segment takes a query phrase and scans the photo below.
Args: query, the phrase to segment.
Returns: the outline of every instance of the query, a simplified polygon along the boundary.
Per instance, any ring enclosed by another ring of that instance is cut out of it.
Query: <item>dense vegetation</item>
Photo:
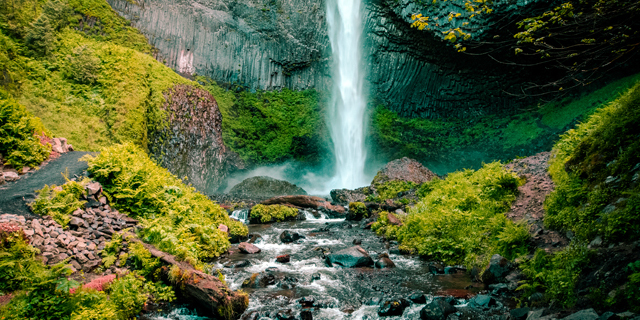
[[[0,88],[0,153],[5,159],[5,164],[13,166],[16,170],[21,170],[25,165],[34,168],[38,166],[49,157],[51,146],[41,144],[39,136],[46,137],[46,131],[40,119],[32,116],[24,107],[20,105],[14,100],[4,91]]]
[[[226,145],[239,154],[246,161],[252,164],[278,163],[288,160],[296,160],[309,163],[318,164],[326,157],[326,151],[328,144],[328,136],[325,126],[322,94],[312,89],[301,91],[293,91],[285,88],[280,91],[260,91],[253,93],[240,87],[224,89],[215,82],[200,76],[197,81],[215,96],[223,117],[223,138]]]
[[[127,320],[139,313],[146,302],[150,299],[171,301],[174,297],[171,289],[158,283],[149,282],[135,272],[130,273],[113,281],[103,293],[87,288],[74,289],[80,286],[78,282],[66,279],[71,273],[66,260],[52,266],[46,266],[36,258],[38,250],[29,245],[22,230],[11,230],[4,224],[0,229],[0,280],[0,292],[4,293],[13,292],[14,296],[7,305],[0,307],[0,318],[5,319],[69,319],[73,320],[96,319],[112,319]]]
[[[493,254],[498,253],[510,259],[528,253],[527,241],[529,237],[528,231],[523,225],[515,224],[505,217],[504,213],[508,211],[517,194],[520,181],[517,176],[504,168],[501,164],[496,162],[486,165],[478,171],[468,170],[452,173],[444,180],[436,179],[422,185],[419,191],[423,198],[403,219],[403,226],[390,225],[386,214],[380,214],[380,218],[371,228],[389,238],[397,238],[404,250],[451,264],[465,264],[469,266],[483,265]]]
[[[576,97],[548,103],[511,116],[497,115],[490,115],[472,119],[436,119],[404,118],[380,105],[376,108],[372,117],[372,138],[376,149],[388,160],[406,156],[424,162],[438,162],[451,163],[451,157],[461,157],[455,152],[464,151],[479,151],[485,154],[483,159],[498,159],[506,161],[533,151],[541,151],[551,147],[558,135],[567,130],[579,120],[584,119],[598,108],[614,100],[629,89],[640,79],[640,74],[614,81],[595,91]],[[482,162],[475,155],[473,163],[477,166]],[[470,163],[464,163],[466,168]]]
[[[61,186],[46,186],[38,192],[38,196],[30,205],[33,212],[39,215],[49,215],[58,223],[63,227],[67,226],[73,212],[78,209],[82,208],[86,201],[81,200],[81,196],[85,195],[85,186],[88,180],[81,181],[83,182],[69,181]]]
[[[230,219],[225,210],[191,187],[187,186],[179,179],[153,162],[143,150],[130,143],[103,148],[97,157],[88,157],[89,171],[96,180],[101,183],[112,207],[135,218],[139,219],[144,227],[139,236],[146,242],[153,244],[161,250],[173,254],[198,268],[202,268],[204,262],[216,257],[226,251],[230,245],[228,235],[217,228],[221,224],[228,226],[230,237],[245,237],[248,233],[247,228],[240,222]]]

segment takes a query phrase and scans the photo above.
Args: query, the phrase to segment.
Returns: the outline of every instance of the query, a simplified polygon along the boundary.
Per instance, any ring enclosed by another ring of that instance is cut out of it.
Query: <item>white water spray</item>
[[[334,86],[332,100],[329,110],[329,126],[334,145],[337,169],[336,174],[330,183],[330,188],[347,188],[352,189],[364,186],[369,183],[364,171],[366,152],[364,140],[365,136],[365,118],[366,100],[364,92],[364,82],[363,67],[361,61],[362,54],[361,50],[363,29],[362,24],[362,0],[327,0],[327,19],[334,63],[333,68]]]

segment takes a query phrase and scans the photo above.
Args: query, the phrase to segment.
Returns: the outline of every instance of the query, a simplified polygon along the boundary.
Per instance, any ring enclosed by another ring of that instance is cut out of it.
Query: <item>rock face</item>
[[[330,87],[330,60],[331,54],[326,17],[326,1],[302,0],[251,0],[239,2],[234,0],[139,0],[134,4],[127,0],[108,0],[109,4],[144,34],[158,51],[156,58],[180,73],[205,75],[225,83],[240,83],[252,89],[272,90],[281,88],[300,89],[314,88],[325,91]],[[410,28],[410,14],[421,11],[415,0],[366,0],[363,14],[366,69],[371,92],[378,94],[385,104],[404,115],[425,117],[481,115],[490,111],[514,107],[517,102],[502,91],[519,82],[513,75],[516,68],[498,64],[487,57],[457,56],[453,48],[429,33]]]
[[[357,189],[353,190],[345,189],[335,189],[330,191],[330,195],[333,202],[339,205],[347,205],[352,202],[364,202],[366,198],[366,194],[371,193],[368,187],[364,187]]]
[[[188,177],[188,182],[201,192],[212,193],[224,187],[223,182],[229,173],[245,167],[243,163],[236,154],[225,147],[222,138],[222,117],[215,99],[210,93],[202,89],[187,85],[177,85],[163,93],[166,100],[164,107],[168,117],[166,126],[160,123],[151,124],[155,129],[151,136],[149,148],[154,158],[165,168],[178,177]]]
[[[390,181],[397,180],[411,182],[418,184],[421,184],[429,181],[438,176],[432,172],[418,161],[405,157],[401,159],[394,160],[388,163],[379,171],[374,180],[373,183],[384,183]]]
[[[231,195],[244,198],[269,198],[278,196],[295,195],[307,195],[307,192],[303,189],[286,181],[263,176],[254,177],[248,178],[233,187],[229,192]]]
[[[338,251],[338,252],[329,254],[326,258],[326,263],[332,266],[337,266],[346,268],[369,267],[373,265],[373,260],[369,255],[366,250],[359,246],[356,246],[349,248]]]

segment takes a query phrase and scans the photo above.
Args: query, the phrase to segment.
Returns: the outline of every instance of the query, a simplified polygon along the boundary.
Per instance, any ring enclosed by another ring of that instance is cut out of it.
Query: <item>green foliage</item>
[[[353,217],[354,220],[359,220],[363,218],[368,218],[369,214],[368,210],[365,204],[361,202],[353,202],[349,203],[349,216]]]
[[[424,197],[410,212],[403,224],[395,233],[402,246],[421,255],[452,264],[464,263],[470,266],[481,263],[497,252],[509,259],[513,259],[527,252],[528,233],[524,225],[513,223],[503,215],[508,211],[518,192],[517,187],[521,183],[515,174],[506,170],[499,162],[484,165],[484,167],[477,171],[467,170],[451,173],[445,180],[435,180],[429,183],[430,188],[422,190]],[[386,219],[381,213],[380,218]],[[381,223],[376,229],[385,224]]]
[[[31,29],[26,36],[25,41],[27,47],[33,51],[36,56],[48,56],[54,48],[54,43],[55,39],[54,34],[54,30],[49,21],[49,19],[46,15],[42,15],[31,25]]]
[[[298,211],[297,209],[282,205],[265,205],[259,204],[251,208],[250,216],[251,220],[256,219],[263,223],[276,222],[274,221],[280,222],[282,221],[295,219],[298,215]]]
[[[24,166],[36,167],[49,157],[50,150],[50,146],[44,146],[34,134],[44,135],[43,126],[39,119],[34,117],[27,112],[25,108],[17,103],[12,99],[7,97],[5,93],[0,92],[0,153],[6,157],[8,164],[13,166],[19,170]]]
[[[144,277],[148,277],[152,276],[155,271],[162,266],[158,258],[153,257],[149,251],[139,242],[130,242],[128,247],[132,266],[138,273]]]
[[[69,61],[67,72],[69,77],[78,83],[83,84],[94,84],[97,80],[101,62],[100,59],[95,56],[95,51],[85,45],[74,49],[72,55],[66,56]]]
[[[227,250],[230,245],[227,234],[217,229],[219,224],[228,225],[231,236],[246,236],[249,230],[241,223],[230,219],[224,209],[190,187],[151,160],[144,151],[132,144],[128,143],[103,149],[98,156],[85,158],[89,164],[88,170],[101,184],[113,207],[141,220],[144,228],[141,232],[141,238],[146,242],[153,244],[161,250],[175,255],[199,268],[203,267],[202,262],[218,256]]]
[[[150,293],[148,289],[145,285],[145,279],[134,272],[131,272],[125,276],[113,281],[106,290],[109,295],[110,300],[116,305],[116,311],[120,320],[127,320],[132,318],[139,313],[146,302],[150,297]]]
[[[117,261],[119,252],[120,252],[122,244],[122,235],[119,233],[113,233],[111,240],[105,243],[105,248],[99,253],[102,257],[102,264],[104,268],[110,268]]]
[[[605,107],[598,110],[585,122],[564,134],[553,149],[554,157],[551,162],[549,171],[556,185],[556,190],[545,200],[546,215],[544,224],[553,228],[573,231],[579,239],[587,241],[598,235],[609,241],[633,241],[640,237],[640,217],[637,213],[640,206],[640,190],[638,186],[636,173],[640,171],[640,143],[638,139],[640,132],[640,112],[638,107],[640,103],[640,85],[636,85],[623,96]]]
[[[80,288],[71,297],[71,304],[75,307],[72,311],[70,318],[70,320],[94,320],[117,319],[118,316],[116,307],[113,301],[109,300],[106,293]]]
[[[383,211],[380,212],[377,220],[372,226],[372,230],[378,234],[379,236],[383,236],[388,239],[397,239],[397,234],[400,227],[395,225],[390,224],[388,218],[389,212]],[[402,245],[402,248],[412,252],[414,248],[410,248],[405,245]]]
[[[373,185],[382,201],[383,200],[399,198],[399,193],[411,190],[416,188],[418,186],[414,183],[409,181],[393,180],[382,183],[375,181],[378,180],[374,178],[374,183]]]
[[[575,285],[582,269],[590,260],[590,251],[583,245],[573,244],[565,249],[554,254],[547,254],[543,249],[538,249],[532,258],[521,264],[520,267],[527,278],[518,289],[524,292],[524,300],[536,292],[544,292],[546,301],[554,301],[564,308],[572,307],[576,301]]]
[[[84,193],[84,188],[83,183],[79,183],[75,181],[70,181],[59,187],[46,185],[43,189],[37,191],[38,195],[36,199],[30,205],[33,212],[39,215],[49,215],[58,223],[64,227],[69,223],[71,214],[76,210],[81,208],[86,201],[79,200]]]
[[[255,93],[244,90],[237,92],[228,91],[223,89],[214,82],[201,77],[197,80],[215,96],[223,117],[223,138],[227,146],[239,153],[243,160],[256,164],[280,162],[292,159],[309,162],[319,163],[327,144],[327,135],[321,107],[322,96],[316,90],[293,91],[285,88],[280,91],[259,91]]]

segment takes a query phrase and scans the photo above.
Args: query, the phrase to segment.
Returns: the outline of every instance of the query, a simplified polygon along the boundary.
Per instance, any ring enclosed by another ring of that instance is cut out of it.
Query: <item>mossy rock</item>
[[[250,216],[250,223],[267,223],[287,221],[292,221],[298,219],[299,215],[299,210],[295,208],[290,207],[283,205],[264,205],[260,204],[255,206],[251,209]]]
[[[303,189],[286,181],[264,176],[259,176],[246,179],[232,188],[229,193],[234,196],[245,198],[259,198],[257,199],[288,195],[307,195],[307,192]]]
[[[365,204],[361,202],[352,202],[350,203],[349,204],[349,210],[346,217],[346,220],[349,220],[358,221],[363,219],[369,217],[369,213],[367,208]]]

